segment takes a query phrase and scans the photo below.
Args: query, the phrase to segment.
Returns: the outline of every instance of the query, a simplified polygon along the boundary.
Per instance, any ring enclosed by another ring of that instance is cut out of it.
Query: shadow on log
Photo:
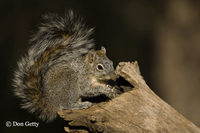
[[[66,126],[64,130],[70,133],[76,132],[79,133],[140,133],[173,133],[200,133],[200,129],[180,114],[165,102],[156,95],[146,84],[140,73],[139,67],[137,62],[132,63],[128,62],[120,62],[116,69],[116,72],[133,86],[132,90],[124,93],[107,102],[102,102],[91,107],[89,109],[68,111],[69,110],[58,112],[59,116],[63,118],[68,122],[67,128]]]

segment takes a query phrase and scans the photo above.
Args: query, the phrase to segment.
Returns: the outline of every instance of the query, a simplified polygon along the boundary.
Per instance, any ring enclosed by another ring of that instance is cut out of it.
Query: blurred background
[[[26,53],[29,46],[28,41],[32,32],[36,31],[42,15],[48,12],[63,14],[67,10],[72,9],[79,15],[84,17],[88,24],[96,27],[94,36],[96,43],[96,48],[99,49],[101,45],[106,47],[108,57],[114,62],[115,68],[120,61],[138,61],[142,75],[152,90],[160,97],[184,116],[195,124],[200,127],[200,0],[167,0],[163,1],[155,0],[126,0],[122,1],[104,0],[99,1],[89,0],[82,1],[80,0],[30,0],[0,0],[0,7],[0,71],[0,133],[7,133],[18,132],[22,133],[27,132],[31,133],[38,132],[64,132],[63,126],[66,124],[61,118],[57,118],[54,122],[46,124],[37,119],[34,115],[27,113],[27,111],[19,108],[19,100],[13,95],[12,86],[13,71],[17,66],[17,61]],[[7,121],[26,122],[40,122],[38,128],[32,127],[6,127],[5,124]]]

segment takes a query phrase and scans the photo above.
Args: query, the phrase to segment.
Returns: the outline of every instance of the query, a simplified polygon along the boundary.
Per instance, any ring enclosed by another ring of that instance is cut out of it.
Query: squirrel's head
[[[109,59],[108,58],[106,55],[106,50],[102,45],[101,50],[96,51],[93,49],[92,49],[88,52],[86,56],[86,60],[85,60],[89,66],[92,76],[96,76],[94,77],[98,80],[116,80],[119,76],[116,74],[113,66],[113,62]]]

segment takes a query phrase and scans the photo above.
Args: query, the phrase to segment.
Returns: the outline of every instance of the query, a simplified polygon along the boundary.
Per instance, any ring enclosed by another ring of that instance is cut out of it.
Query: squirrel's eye
[[[101,71],[104,69],[103,65],[102,64],[98,64],[97,67],[98,70]]]

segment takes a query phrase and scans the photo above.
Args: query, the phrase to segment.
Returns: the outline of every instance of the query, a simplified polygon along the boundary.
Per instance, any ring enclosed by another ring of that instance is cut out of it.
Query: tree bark
[[[99,133],[115,133],[119,132],[132,133],[142,133],[144,132],[153,133],[157,132],[162,133],[167,133],[171,132],[178,133],[199,133],[200,129],[191,122],[185,118],[165,102],[156,95],[146,84],[140,73],[139,67],[137,62],[132,63],[128,62],[120,62],[116,69],[116,72],[133,86],[132,90],[124,93],[107,102],[102,102],[93,106],[89,109],[68,111],[66,110],[57,113],[64,119],[69,122],[65,130],[70,133],[73,132],[86,133],[90,132]],[[120,86],[123,88],[127,88],[128,87]]]

